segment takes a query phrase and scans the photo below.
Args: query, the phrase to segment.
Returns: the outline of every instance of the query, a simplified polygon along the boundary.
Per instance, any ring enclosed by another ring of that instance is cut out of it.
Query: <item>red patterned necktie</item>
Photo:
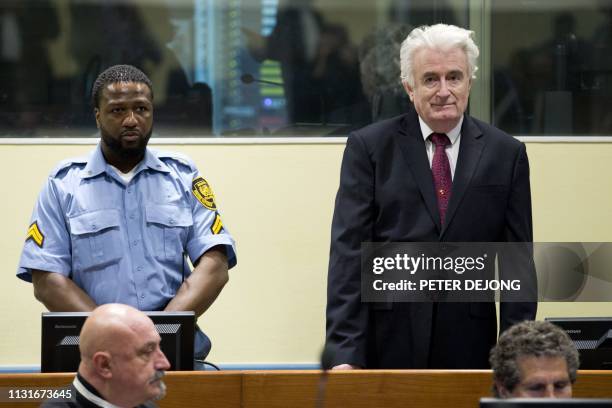
[[[438,205],[439,212],[442,226],[445,222],[445,216],[451,194],[452,186],[452,179],[450,165],[448,158],[445,151],[446,146],[450,144],[450,140],[446,134],[436,133],[432,133],[429,137],[435,148],[435,149],[432,161],[432,169],[434,184]]]

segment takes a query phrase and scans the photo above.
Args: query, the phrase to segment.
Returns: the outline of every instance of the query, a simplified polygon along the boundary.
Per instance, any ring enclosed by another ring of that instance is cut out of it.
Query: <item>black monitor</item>
[[[562,328],[570,337],[573,341],[580,355],[580,369],[612,370],[612,317],[577,317],[575,318],[546,318],[546,320]]]
[[[567,399],[543,398],[519,398],[507,399],[485,398],[480,398],[480,408],[561,408],[565,407],[570,408],[577,408],[581,407],[590,408],[612,408],[612,399],[571,398]]]
[[[79,335],[82,327],[89,313],[85,312],[50,312],[42,314],[41,367],[41,372],[76,372],[80,363],[79,342]],[[170,370],[193,370],[194,358],[194,344],[195,316],[194,312],[144,312],[153,321],[161,339],[160,347],[166,356],[171,366]]]

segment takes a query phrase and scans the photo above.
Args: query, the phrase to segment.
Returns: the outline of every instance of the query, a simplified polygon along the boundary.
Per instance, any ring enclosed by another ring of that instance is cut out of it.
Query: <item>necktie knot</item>
[[[432,143],[437,147],[445,147],[450,144],[451,144],[450,140],[446,134],[440,133],[432,133],[429,137]]]

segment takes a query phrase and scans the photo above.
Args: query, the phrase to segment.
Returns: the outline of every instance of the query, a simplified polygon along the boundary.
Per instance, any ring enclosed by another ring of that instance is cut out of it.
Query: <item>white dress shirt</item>
[[[462,115],[457,125],[450,131],[446,134],[450,140],[451,144],[447,146],[445,150],[450,164],[452,178],[454,179],[455,170],[459,153],[460,139],[460,132],[463,120],[463,116]],[[420,128],[424,139],[430,167],[431,168],[435,147],[432,142],[428,139],[431,134],[434,133],[431,129],[423,120],[419,115]]]

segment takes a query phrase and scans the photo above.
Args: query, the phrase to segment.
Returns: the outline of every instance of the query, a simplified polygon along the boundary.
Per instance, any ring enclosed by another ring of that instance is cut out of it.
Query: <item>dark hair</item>
[[[493,372],[494,379],[510,392],[521,382],[520,373],[517,361],[520,357],[562,357],[566,362],[570,380],[573,384],[576,379],[576,374],[579,364],[579,356],[575,345],[565,331],[550,322],[542,321],[524,321],[513,326],[500,335],[497,345],[491,350],[489,359]],[[499,397],[498,391],[494,384],[493,388],[495,396]]]
[[[92,103],[95,108],[99,107],[100,96],[104,88],[109,84],[120,82],[132,82],[143,83],[147,85],[150,91],[151,99],[153,98],[153,89],[151,80],[142,71],[135,67],[130,65],[115,65],[108,68],[101,73],[100,74],[95,81],[92,88]]]

